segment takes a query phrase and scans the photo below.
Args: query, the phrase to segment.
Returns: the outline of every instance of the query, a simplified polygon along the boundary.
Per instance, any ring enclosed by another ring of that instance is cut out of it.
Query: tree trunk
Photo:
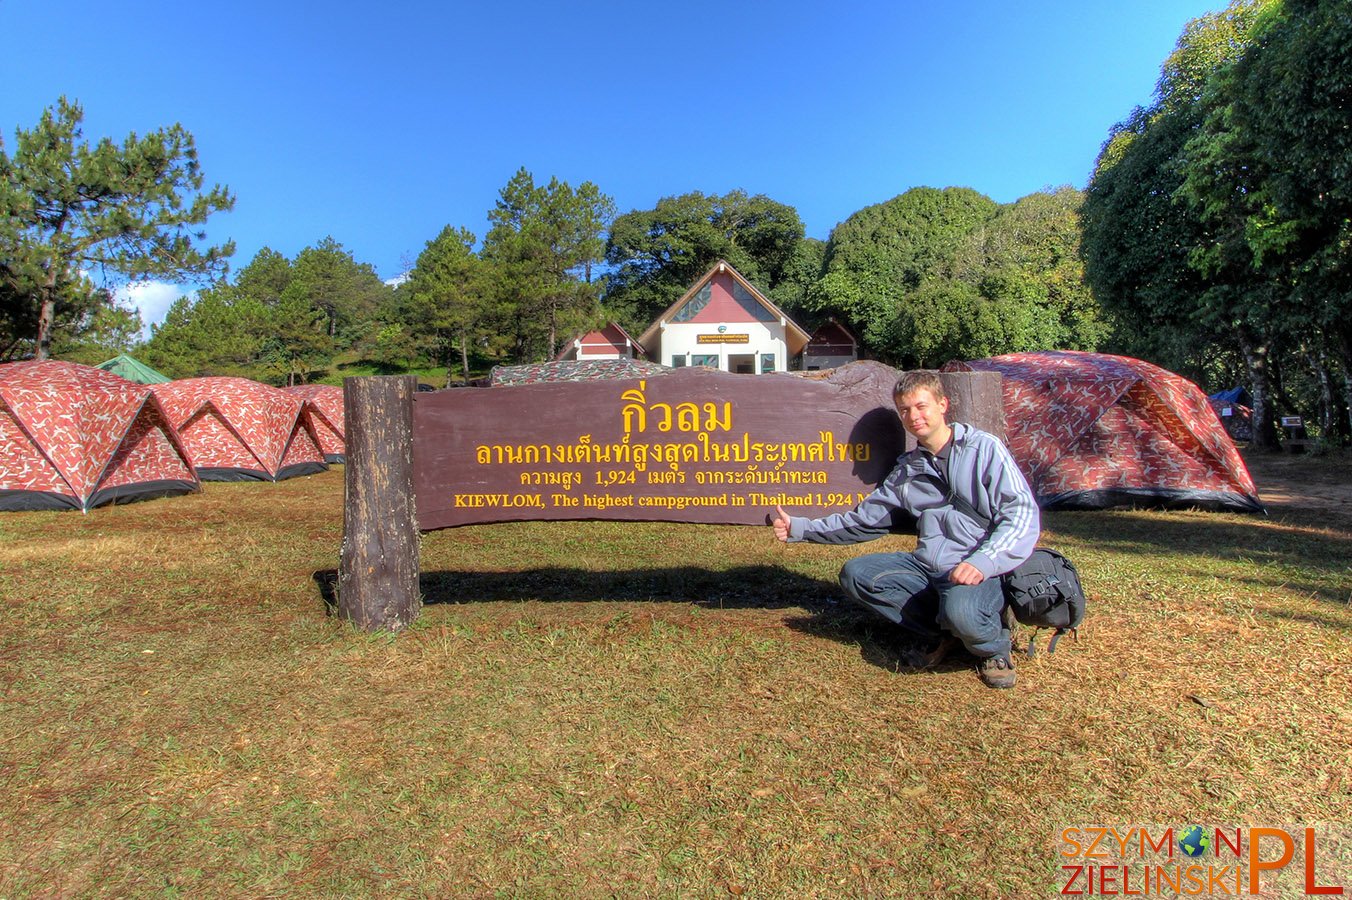
[[[1325,444],[1332,444],[1335,432],[1336,402],[1324,352],[1321,349],[1318,353],[1307,351],[1305,355],[1308,363],[1311,367],[1319,385],[1320,395],[1320,417],[1321,439]]]
[[[462,333],[459,344],[460,355],[463,377],[463,382],[467,387],[470,382],[470,370],[468,362],[467,341],[466,336]]]
[[[55,295],[55,286],[53,278],[41,293],[42,298],[39,311],[35,357],[38,361],[50,359],[52,335],[54,327]]]
[[[1340,422],[1344,430],[1342,434],[1345,442],[1352,437],[1352,370],[1342,366],[1343,406]]]
[[[558,299],[550,301],[549,320],[548,343],[548,355],[547,359],[551,361],[555,358],[556,353],[557,333],[557,321]]]
[[[1254,401],[1252,414],[1253,448],[1263,450],[1274,450],[1278,447],[1274,412],[1272,406],[1272,386],[1267,356],[1268,350],[1241,329],[1236,332],[1239,346],[1249,372],[1251,385],[1250,391]]]
[[[1335,347],[1336,353],[1335,361],[1336,371],[1341,376],[1342,404],[1338,418],[1341,443],[1345,445],[1352,442],[1352,349],[1346,333],[1340,335]]]
[[[949,421],[960,421],[974,426],[995,436],[1004,441],[1006,437],[1005,412],[1003,396],[1003,376],[994,372],[962,372],[958,373],[941,373],[941,380],[950,401]]]
[[[422,603],[419,587],[419,538],[414,507],[412,454],[412,408],[418,380],[412,376],[345,378],[344,387],[346,457],[344,526],[338,587],[338,613],[362,629],[398,631],[417,618]]]

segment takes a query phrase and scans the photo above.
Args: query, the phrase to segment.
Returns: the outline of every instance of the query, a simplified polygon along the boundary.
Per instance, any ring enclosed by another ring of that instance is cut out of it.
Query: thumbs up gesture
[[[775,512],[771,522],[777,539],[782,542],[787,542],[789,537],[790,529],[790,517],[782,508],[782,506],[776,505]]]

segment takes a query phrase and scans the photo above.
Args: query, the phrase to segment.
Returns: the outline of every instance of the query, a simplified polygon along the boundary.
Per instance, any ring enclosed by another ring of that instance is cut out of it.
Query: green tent
[[[97,365],[97,368],[110,372],[128,380],[143,384],[151,384],[166,383],[172,380],[130,356],[123,354]]]

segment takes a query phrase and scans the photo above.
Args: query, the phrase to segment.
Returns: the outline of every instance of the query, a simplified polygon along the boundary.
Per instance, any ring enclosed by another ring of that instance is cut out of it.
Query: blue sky
[[[0,29],[8,36],[0,64],[0,132],[7,143],[63,93],[85,105],[85,137],[124,136],[180,121],[195,136],[208,182],[229,185],[238,205],[208,223],[212,241],[236,240],[235,269],[266,245],[291,257],[330,234],[387,280],[399,274],[447,223],[482,233],[498,191],[521,165],[541,180],[593,181],[626,212],[687,191],[762,193],[798,209],[810,236],[825,239],[834,225],[858,209],[918,186],[969,186],[1003,203],[1050,185],[1084,186],[1109,127],[1149,99],[1162,62],[1188,20],[1225,5],[1217,0],[1055,0],[935,2],[588,2],[260,2],[202,3],[0,0]],[[129,293],[153,322],[186,286],[150,285]]]

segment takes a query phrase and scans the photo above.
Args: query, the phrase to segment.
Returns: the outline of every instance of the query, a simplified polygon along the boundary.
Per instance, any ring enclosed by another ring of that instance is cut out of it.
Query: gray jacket
[[[1005,445],[994,436],[962,423],[954,423],[948,482],[953,493],[967,502],[954,505],[931,454],[919,448],[903,454],[882,484],[852,510],[815,519],[790,517],[789,540],[828,543],[852,543],[881,536],[897,510],[903,510],[917,519],[918,546],[913,554],[924,568],[940,578],[965,561],[989,578],[1012,570],[1031,555],[1040,534],[1040,514],[1032,492]]]

